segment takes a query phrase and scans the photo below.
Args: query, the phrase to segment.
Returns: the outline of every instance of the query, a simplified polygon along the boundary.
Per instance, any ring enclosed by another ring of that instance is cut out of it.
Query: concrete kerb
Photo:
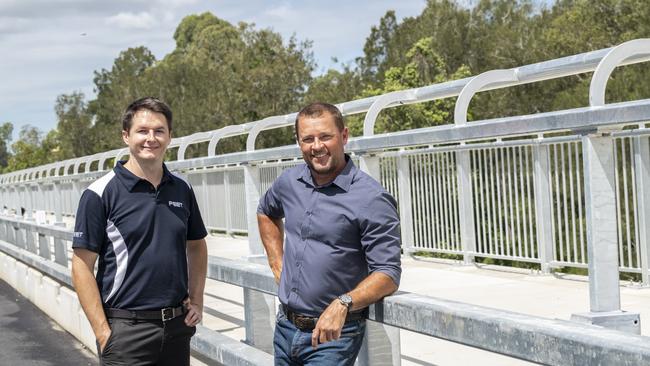
[[[20,262],[16,262],[14,273],[16,274],[14,278],[15,282],[15,287],[20,294],[26,295],[27,269],[28,268],[24,263]]]
[[[43,276],[40,272],[28,266],[27,272],[26,291],[24,295],[28,299],[33,303],[37,302],[36,301],[36,297],[40,290],[41,285]]]
[[[42,283],[42,290],[37,298],[36,305],[49,316],[54,319],[60,311],[59,306],[58,300],[57,300],[61,285],[56,281],[44,275]]]
[[[76,300],[76,294],[70,290],[65,287],[61,287],[59,293],[57,297],[57,301],[59,305],[59,309],[64,310],[54,319],[65,329],[69,332],[76,337],[78,333],[78,329],[74,328],[76,324],[78,328],[78,322],[77,318],[76,313],[73,306]]]

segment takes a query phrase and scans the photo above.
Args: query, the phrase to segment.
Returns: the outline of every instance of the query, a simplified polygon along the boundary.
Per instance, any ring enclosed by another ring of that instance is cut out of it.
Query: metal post
[[[642,276],[642,281],[644,286],[650,286],[650,214],[650,192],[647,187],[650,182],[650,139],[646,136],[641,136],[633,138],[634,157],[634,169],[636,182],[637,198],[637,221],[636,226],[638,229],[638,244],[640,249],[641,257],[640,265]]]
[[[14,203],[16,203],[16,217],[22,217],[22,215],[21,215],[23,207],[21,206],[22,204],[25,200],[24,198],[25,194],[23,193],[24,187],[24,185],[18,185],[17,188],[17,196],[18,200]]]
[[[275,322],[275,297],[271,295],[267,295],[257,291],[248,289],[244,289],[244,307],[246,331],[246,343],[253,345],[266,352],[272,353],[273,347],[273,333]],[[260,195],[260,182],[259,167],[254,165],[247,164],[244,168],[245,180],[246,205],[249,246],[249,255],[248,260],[252,262],[267,264],[266,259],[257,224],[257,207],[259,203]]]
[[[25,228],[25,245],[27,250],[35,254],[38,254],[38,245],[35,238],[34,233],[31,226]]]
[[[533,149],[534,171],[534,183],[536,222],[538,256],[541,262],[541,268],[544,273],[550,273],[551,269],[550,264],[554,259],[554,249],[552,226],[552,196],[550,182],[550,174],[549,149],[548,145],[535,145]]]
[[[371,321],[367,321],[367,331],[358,358],[358,365],[362,366],[371,365],[389,365],[396,366],[401,364],[400,330],[398,328]],[[361,156],[359,161],[360,169],[368,174],[378,181],[380,181],[380,158],[376,156]]]
[[[471,171],[470,150],[462,150],[456,152],[457,177],[458,185],[458,200],[460,232],[461,245],[465,264],[470,264],[474,262],[474,254],[476,251],[475,222],[474,217],[474,211],[473,190],[471,176]]]
[[[65,267],[68,267],[68,262],[67,245],[65,240],[55,237],[54,236],[53,242],[54,246],[55,262]],[[59,224],[56,226],[64,226],[63,224]]]
[[[33,192],[31,184],[27,184],[26,187],[28,199],[25,215],[24,219],[31,221],[33,220],[34,200],[33,196]]]
[[[23,249],[27,249],[27,247],[25,241],[25,233],[21,230],[19,226],[15,226],[14,228],[15,238],[15,244],[19,247]]]
[[[401,235],[404,253],[409,253],[413,251],[414,244],[413,227],[412,197],[411,190],[411,176],[409,160],[408,156],[399,155],[397,161],[398,185],[399,204]]]
[[[7,242],[14,245],[18,245],[17,244],[16,238],[17,239],[16,229],[13,224],[14,223],[9,222],[6,224],[7,232]]]
[[[38,237],[38,241],[39,249],[38,251],[40,256],[48,260],[52,259],[51,258],[51,252],[48,238],[45,234],[37,233]]]
[[[640,321],[638,313],[626,313],[621,310],[620,305],[619,270],[617,247],[617,225],[615,211],[617,213],[615,189],[616,172],[615,168],[614,141],[611,135],[604,134],[592,136],[583,136],[582,141],[584,167],[586,214],[586,227],[588,250],[590,313],[572,314],[573,320],[640,334]]]
[[[54,189],[53,188],[53,193],[58,199],[54,199],[54,206],[55,220],[54,224],[57,225],[62,226],[61,223],[63,223],[62,216],[62,207],[61,190],[60,183],[56,180],[53,185]]]
[[[225,212],[226,212],[225,219],[226,232],[229,234],[233,232],[232,217],[233,212],[232,209],[231,202],[230,181],[229,177],[228,170],[224,170],[223,173],[224,200]],[[257,173],[258,178],[260,173]]]

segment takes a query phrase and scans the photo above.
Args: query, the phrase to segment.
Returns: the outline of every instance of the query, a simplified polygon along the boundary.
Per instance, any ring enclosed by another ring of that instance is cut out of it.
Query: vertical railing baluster
[[[535,214],[535,219],[537,238],[537,250],[543,273],[549,273],[551,269],[550,265],[554,260],[554,242],[552,226],[553,219],[552,210],[551,172],[550,168],[549,145],[536,144],[533,148],[533,180]],[[529,207],[533,204],[530,201]]]
[[[636,208],[637,206],[637,217],[636,226],[638,230],[638,243],[641,260],[639,265],[641,269],[642,279],[643,286],[650,286],[650,192],[648,186],[650,183],[650,138],[646,136],[634,137],[635,184],[637,193]]]
[[[411,172],[408,155],[400,154],[397,158],[397,186],[399,210],[401,223],[400,222],[401,227],[402,245],[405,253],[411,252],[414,246],[412,201],[411,186]]]

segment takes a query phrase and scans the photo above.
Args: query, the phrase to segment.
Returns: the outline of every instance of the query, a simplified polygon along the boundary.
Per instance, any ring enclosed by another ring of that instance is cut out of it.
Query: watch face
[[[352,302],[352,299],[350,295],[348,294],[344,294],[340,296],[339,295],[339,300],[347,306],[349,307]]]

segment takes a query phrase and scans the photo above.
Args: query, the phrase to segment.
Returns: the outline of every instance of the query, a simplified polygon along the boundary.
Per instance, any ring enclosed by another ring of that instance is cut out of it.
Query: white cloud
[[[19,33],[28,30],[29,21],[25,18],[11,17],[0,17],[0,34],[5,35],[13,33]]]
[[[116,26],[120,28],[127,29],[151,29],[155,27],[158,23],[155,17],[147,12],[134,13],[126,12],[122,12],[118,14],[110,17],[106,19],[106,24]]]
[[[286,3],[279,6],[270,9],[265,12],[266,15],[272,18],[275,18],[279,20],[289,20],[297,18],[298,14],[297,10]]]

